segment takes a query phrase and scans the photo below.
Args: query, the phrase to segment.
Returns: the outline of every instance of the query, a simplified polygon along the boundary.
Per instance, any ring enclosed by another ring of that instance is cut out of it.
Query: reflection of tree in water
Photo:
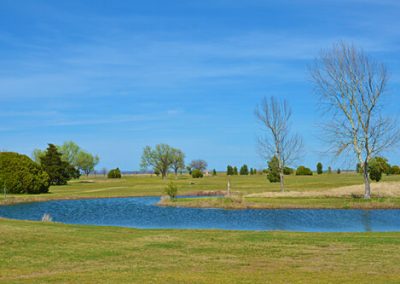
[[[365,231],[367,232],[371,232],[372,231],[371,220],[371,211],[369,210],[362,210],[361,219],[361,221]]]

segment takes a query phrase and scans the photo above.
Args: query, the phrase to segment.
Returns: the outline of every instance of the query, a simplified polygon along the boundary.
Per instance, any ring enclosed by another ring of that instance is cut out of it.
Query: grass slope
[[[271,232],[205,231],[183,230],[141,230],[107,227],[83,226],[8,220],[0,219],[1,244],[0,257],[0,283],[41,283],[45,282],[86,283],[287,283],[400,283],[400,256],[398,252],[400,245],[400,233],[305,233]]]

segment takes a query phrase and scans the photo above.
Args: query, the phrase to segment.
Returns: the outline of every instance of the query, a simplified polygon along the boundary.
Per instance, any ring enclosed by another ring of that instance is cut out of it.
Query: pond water
[[[145,228],[203,229],[252,230],[275,230],[317,232],[333,232],[400,231],[400,209],[380,210],[354,210],[332,209],[259,209],[233,210],[189,208],[161,207],[154,205],[159,201],[159,197],[134,197],[130,198],[114,198],[52,201],[0,206],[0,217],[25,220],[40,220],[44,213],[50,214],[54,221],[70,224],[80,224]]]

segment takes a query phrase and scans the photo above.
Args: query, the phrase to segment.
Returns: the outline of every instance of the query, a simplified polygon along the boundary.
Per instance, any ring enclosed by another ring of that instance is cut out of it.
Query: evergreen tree
[[[322,163],[319,162],[317,165],[317,174],[322,174],[323,172],[323,167]]]
[[[249,173],[247,165],[246,164],[244,165],[240,168],[240,175],[248,175]]]
[[[329,175],[330,174],[332,173],[332,169],[331,166],[329,166],[327,171]]]
[[[337,170],[337,174],[341,174],[341,171],[339,167]]]
[[[217,173],[215,169],[213,169],[212,175],[215,176],[217,175]]]
[[[280,175],[279,162],[276,156],[274,156],[268,163],[268,172],[267,177],[268,179],[271,183],[280,182]]]
[[[71,179],[76,172],[76,169],[66,161],[63,161],[61,157],[62,155],[57,149],[57,147],[53,144],[49,144],[49,145],[44,155],[40,157],[41,164],[44,170],[46,171],[50,178],[50,185],[63,185],[67,183],[67,181]]]
[[[229,165],[227,167],[227,175],[233,175],[234,174],[233,169],[233,167]]]
[[[238,175],[238,170],[236,166],[233,168],[233,175]]]

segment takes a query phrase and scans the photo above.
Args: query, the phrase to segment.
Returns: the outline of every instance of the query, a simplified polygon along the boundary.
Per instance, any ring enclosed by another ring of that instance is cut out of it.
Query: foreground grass
[[[108,227],[83,226],[8,220],[0,219],[1,244],[0,257],[0,283],[41,283],[45,282],[90,283],[256,283],[394,283],[400,282],[400,255],[398,251],[400,247],[400,233],[304,233],[270,232],[208,231],[184,230],[142,230]]]

